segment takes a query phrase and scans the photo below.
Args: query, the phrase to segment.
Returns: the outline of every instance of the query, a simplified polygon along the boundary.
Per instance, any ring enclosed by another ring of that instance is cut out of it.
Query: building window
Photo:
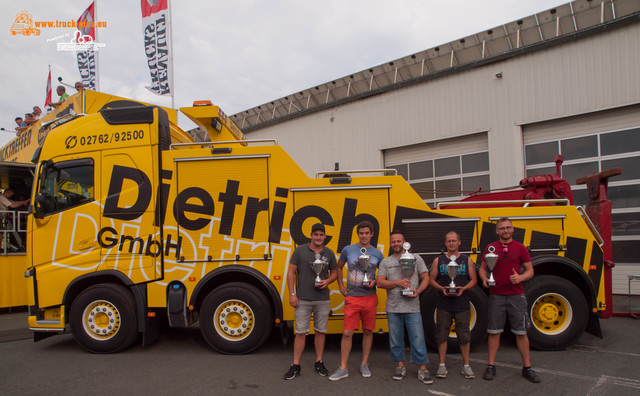
[[[558,145],[558,141],[553,141],[549,142],[527,145],[525,148],[526,165],[532,165],[545,163],[549,162],[550,157],[552,163],[554,158],[559,152]]]
[[[413,179],[425,179],[433,177],[433,161],[422,161],[409,164],[409,169],[411,173]]]
[[[405,180],[408,180],[408,165],[406,164],[399,164],[401,165],[388,166],[385,168],[390,169],[396,169],[398,175],[402,176]]]
[[[486,191],[490,190],[489,156],[487,151],[445,157],[390,166],[386,168],[397,169],[429,206],[435,207],[438,202],[459,200],[468,194],[479,190]],[[408,174],[401,173],[408,169]]]

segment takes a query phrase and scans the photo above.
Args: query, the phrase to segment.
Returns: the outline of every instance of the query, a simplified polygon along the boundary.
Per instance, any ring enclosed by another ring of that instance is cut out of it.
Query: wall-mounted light
[[[502,72],[498,72],[495,76],[499,79],[503,77],[503,76]]]

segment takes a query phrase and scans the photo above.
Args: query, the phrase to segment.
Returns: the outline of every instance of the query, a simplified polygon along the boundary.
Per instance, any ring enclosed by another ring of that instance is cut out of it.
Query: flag
[[[94,49],[82,51],[76,52],[78,66],[83,85],[86,89],[96,90],[96,59]],[[95,2],[92,2],[90,6],[85,10],[77,21],[78,28],[83,36],[89,35],[95,41],[96,37],[95,28],[92,24],[95,20]]]
[[[48,107],[50,102],[52,102],[52,94],[51,75],[51,71],[49,68],[49,72],[46,87],[46,94],[45,103],[43,108],[44,108]]]
[[[168,0],[141,0],[142,19],[145,53],[151,77],[151,85],[145,88],[158,95],[171,95],[171,89],[172,85],[170,69],[172,66],[170,60],[170,34],[169,23]]]

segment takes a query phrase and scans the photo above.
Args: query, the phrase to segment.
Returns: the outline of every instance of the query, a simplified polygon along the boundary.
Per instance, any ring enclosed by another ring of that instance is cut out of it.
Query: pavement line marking
[[[451,394],[443,392],[438,391],[428,390],[429,393],[442,396],[456,396],[453,394]]]
[[[640,389],[640,380],[620,377],[615,377],[604,375],[598,379],[598,387],[601,383],[610,384],[627,387],[638,389]],[[536,367],[535,370],[537,372],[586,381],[595,381],[594,377],[565,372],[561,371]],[[495,366],[516,369],[521,369],[521,366],[512,364],[495,362]],[[481,363],[486,363],[486,360],[480,359],[475,359],[471,358],[470,361]]]
[[[638,389],[640,389],[640,380],[630,379],[631,378],[616,377],[604,375],[603,377],[605,377],[607,381],[616,385],[630,387]]]
[[[604,375],[600,377],[600,378],[595,385],[591,388],[587,394],[587,396],[588,396],[592,395],[594,391],[600,387],[604,382],[605,384],[605,377]]]
[[[574,346],[567,348],[567,350],[579,352],[592,353],[598,352],[603,353],[616,354],[636,357],[640,357],[640,354],[634,353],[614,351],[609,351],[601,349],[597,347],[588,346],[584,345],[574,345]]]

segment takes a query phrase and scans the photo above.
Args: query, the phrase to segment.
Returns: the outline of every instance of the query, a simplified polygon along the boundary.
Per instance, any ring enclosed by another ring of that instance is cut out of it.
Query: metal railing
[[[321,171],[316,173],[316,178],[325,177],[322,175],[346,175],[344,174],[350,175],[354,173],[382,173],[386,174],[397,175],[397,169],[385,169],[351,170],[343,170],[325,171]]]
[[[582,206],[577,206],[578,211],[581,215],[588,226],[593,235],[595,236],[598,241],[599,246],[601,247],[604,245],[604,241],[599,232],[587,214]]]
[[[26,222],[22,219],[26,219],[27,211],[0,210],[0,234],[2,242],[2,247],[0,250],[0,255],[4,255],[15,252],[24,252],[25,248],[26,230]]]
[[[569,200],[565,198],[561,199],[544,199],[522,200],[505,200],[483,201],[470,201],[448,202],[442,202],[437,204],[437,209],[443,209],[442,206],[463,206],[484,205],[488,205],[503,206],[507,204],[522,204],[523,207],[527,207],[532,204],[548,203],[559,204],[563,206],[569,206],[570,204]]]
[[[198,146],[202,148],[207,147],[213,147],[217,145],[240,144],[245,145],[257,143],[271,143],[274,145],[278,145],[277,139],[253,139],[251,140],[244,140],[222,141],[213,141],[190,143],[175,143],[170,145],[170,150],[181,148],[196,146]]]

